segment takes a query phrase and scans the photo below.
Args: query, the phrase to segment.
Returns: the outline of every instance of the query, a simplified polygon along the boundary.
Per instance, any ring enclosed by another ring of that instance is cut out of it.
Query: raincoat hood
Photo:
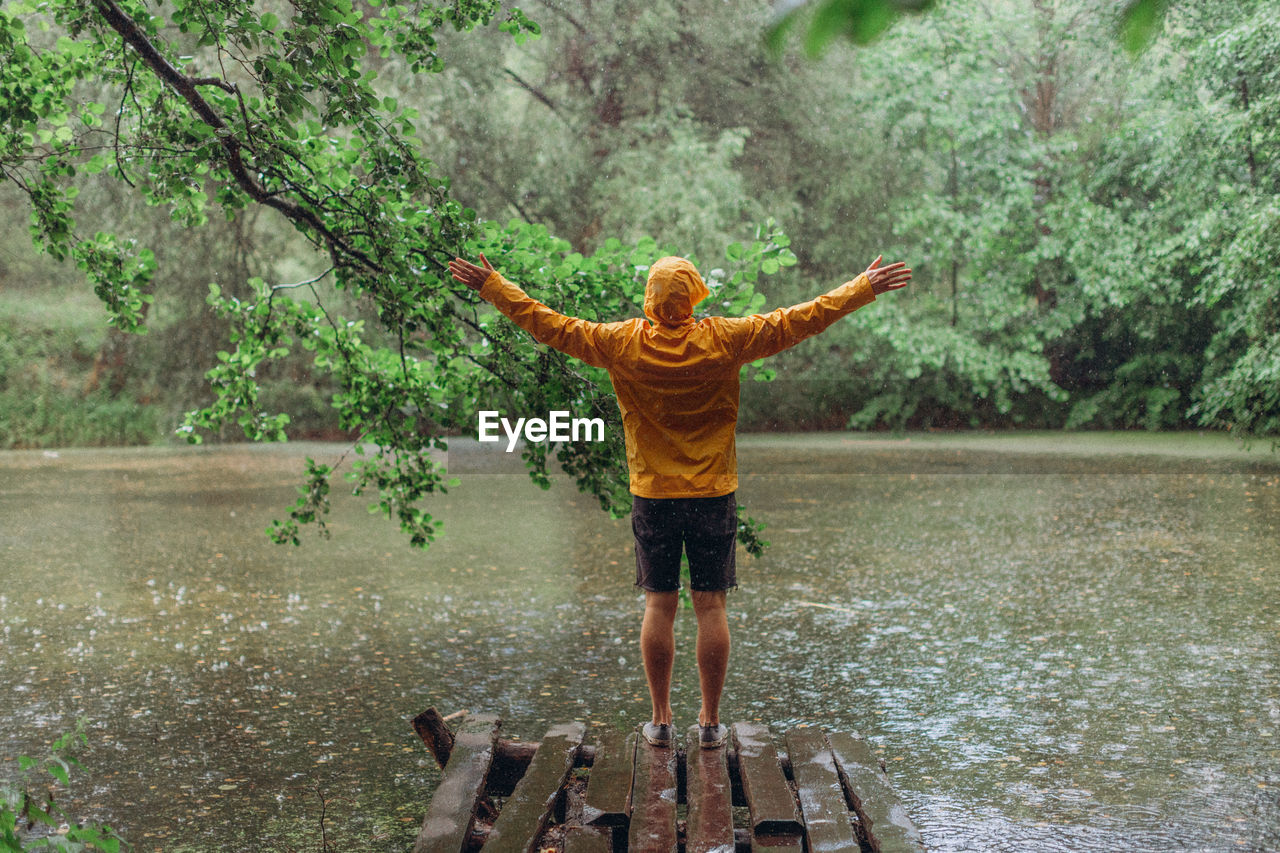
[[[653,264],[649,271],[644,302],[644,311],[647,317],[657,325],[678,326],[691,319],[693,308],[711,294],[694,265],[684,258],[668,256],[660,259]]]

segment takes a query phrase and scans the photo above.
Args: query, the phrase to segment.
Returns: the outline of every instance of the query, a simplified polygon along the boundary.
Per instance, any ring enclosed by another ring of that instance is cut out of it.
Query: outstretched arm
[[[880,294],[905,287],[911,278],[911,271],[901,261],[881,267],[882,257],[877,257],[864,273],[813,300],[771,312],[729,321],[732,332],[740,343],[738,358],[743,363],[772,355],[824,330],[838,319],[868,304]]]
[[[594,366],[606,367],[609,359],[607,335],[603,333],[604,325],[565,315],[550,308],[527,295],[520,287],[501,276],[481,253],[479,257],[483,267],[459,257],[449,262],[449,268],[454,278],[474,291],[540,342]]]

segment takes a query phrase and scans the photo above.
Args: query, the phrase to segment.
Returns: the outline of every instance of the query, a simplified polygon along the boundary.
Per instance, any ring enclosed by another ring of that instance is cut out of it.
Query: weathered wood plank
[[[529,853],[537,848],[537,842],[547,824],[565,781],[574,763],[574,755],[583,738],[586,726],[580,722],[572,722],[553,727],[543,738],[525,773],[502,808],[483,848],[490,853]]]
[[[864,830],[867,843],[875,853],[916,853],[924,849],[923,839],[890,784],[879,762],[865,741],[849,733],[830,733],[828,739],[844,788]]]
[[[843,790],[833,756],[820,729],[814,728],[797,728],[789,731],[785,738],[804,821],[809,853],[846,853],[860,849],[851,824]]]
[[[494,715],[476,715],[467,719],[455,734],[453,746],[441,781],[434,794],[413,849],[413,853],[459,853],[466,845],[469,831],[474,819],[477,800],[483,795],[493,755],[495,741],[500,723]]]
[[[632,811],[628,837],[628,850],[632,853],[674,853],[677,848],[676,815],[677,807],[677,752],[673,747],[656,748],[640,737],[637,742],[632,800]]]
[[[607,827],[571,826],[566,831],[564,849],[564,853],[611,853],[612,848],[610,839],[613,831]]]
[[[738,722],[732,728],[743,792],[749,808],[754,850],[759,845],[782,848],[795,848],[800,846],[803,829],[794,797],[782,769],[768,728],[760,724]]]
[[[787,836],[782,839],[782,845],[777,847],[768,836],[752,836],[750,828],[735,828],[735,849],[739,851],[750,851],[750,853],[803,853],[803,836]]]
[[[522,777],[537,747],[537,743],[507,740],[500,737],[495,741],[493,762],[489,776],[487,793],[498,796],[509,796],[518,780]],[[447,726],[447,721],[462,714],[453,714],[443,718],[434,707],[429,707],[411,721],[413,727],[441,768],[446,767],[453,742],[453,734]],[[584,748],[582,755],[586,757],[589,764],[590,749]]]
[[[702,749],[699,742],[700,728],[696,724],[689,729],[686,740],[687,825],[685,853],[734,853],[734,844],[731,783],[728,770],[727,748]]]
[[[631,813],[631,803],[635,756],[638,734],[633,731],[629,733],[619,732],[609,732],[601,736],[596,747],[594,760],[589,775],[583,810],[584,821],[588,824],[614,826],[626,824]]]

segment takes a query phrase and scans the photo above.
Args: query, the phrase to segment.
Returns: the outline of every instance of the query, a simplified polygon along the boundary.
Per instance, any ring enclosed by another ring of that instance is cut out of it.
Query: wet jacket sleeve
[[[765,314],[760,314],[730,320],[730,336],[737,348],[737,360],[744,364],[782,351],[813,335],[820,333],[840,318],[874,301],[875,297],[870,281],[864,273],[858,277],[812,300]]]
[[[567,316],[528,296],[520,287],[504,278],[496,271],[491,273],[479,292],[481,297],[492,304],[502,313],[533,336],[537,341],[596,367],[608,367],[608,337],[603,331],[604,324]]]

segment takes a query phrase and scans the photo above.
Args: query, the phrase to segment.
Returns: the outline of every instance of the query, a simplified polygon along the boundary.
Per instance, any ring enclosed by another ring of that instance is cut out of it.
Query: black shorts
[[[636,585],[646,590],[657,592],[675,592],[680,586],[679,576],[682,552],[687,552],[690,568],[690,587],[698,591],[718,591],[736,587],[736,547],[737,515],[736,492],[721,497],[655,499],[633,496],[632,525],[635,538],[636,568]]]

